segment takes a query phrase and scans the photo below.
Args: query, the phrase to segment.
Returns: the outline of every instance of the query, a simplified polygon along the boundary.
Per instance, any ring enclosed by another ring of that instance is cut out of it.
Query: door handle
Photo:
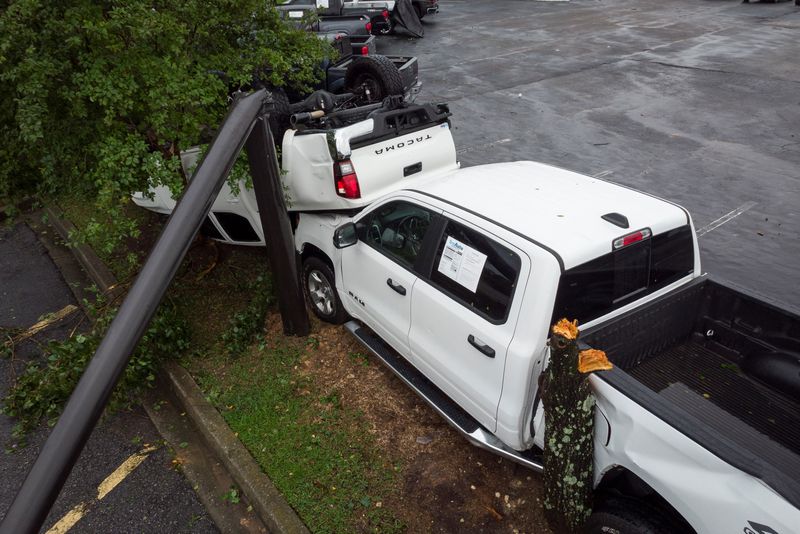
[[[470,344],[483,354],[488,357],[493,358],[495,357],[495,350],[489,346],[485,344],[480,340],[473,335],[469,334],[467,340]]]
[[[401,295],[405,296],[406,294],[406,289],[401,285],[394,282],[393,282],[391,278],[387,279],[387,285],[392,289]]]

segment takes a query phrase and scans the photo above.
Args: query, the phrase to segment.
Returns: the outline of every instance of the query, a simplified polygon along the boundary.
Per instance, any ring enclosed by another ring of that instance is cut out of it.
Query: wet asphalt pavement
[[[800,284],[796,284],[800,252],[800,9],[793,2],[744,4],[737,0],[573,0],[569,2],[441,0],[441,14],[424,19],[426,38],[417,40],[400,37],[381,38],[378,45],[379,53],[418,55],[423,89],[417,101],[449,101],[457,149],[463,166],[515,160],[538,160],[629,186],[675,201],[689,210],[699,231],[704,271],[800,308]]]
[[[211,533],[217,531],[189,484],[180,473],[172,469],[172,455],[161,443],[161,439],[142,408],[106,417],[92,435],[45,524],[45,531],[79,503],[87,503],[87,511],[69,532],[90,532],[143,533],[185,532]],[[12,228],[0,228],[0,328],[27,329],[44,315],[57,311],[69,304],[76,304],[74,297],[45,248],[28,226],[20,224]],[[0,414],[0,441],[5,452],[0,452],[0,518],[4,515],[48,434],[50,429],[44,424],[29,436],[27,446],[17,447],[11,437],[14,419]],[[61,339],[75,328],[81,328],[79,312],[29,341],[17,346],[12,360],[0,358],[0,395],[4,395],[14,377],[22,371],[27,361],[41,358],[40,345],[50,339]],[[98,485],[132,455],[149,445],[159,447],[101,500],[97,501]],[[56,253],[69,262],[69,252],[64,250]]]

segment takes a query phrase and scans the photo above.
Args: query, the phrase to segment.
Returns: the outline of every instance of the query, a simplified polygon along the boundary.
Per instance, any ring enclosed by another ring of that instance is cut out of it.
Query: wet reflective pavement
[[[537,160],[623,184],[678,202],[691,212],[696,228],[704,232],[700,240],[704,271],[800,309],[800,285],[798,281],[800,254],[800,67],[800,9],[793,2],[744,4],[739,1],[649,0],[630,2],[620,0],[555,2],[497,0],[490,2],[442,0],[440,14],[425,18],[426,38],[417,40],[400,37],[381,38],[378,47],[381,53],[418,55],[423,88],[418,101],[449,101],[459,158],[464,166],[514,160]]]

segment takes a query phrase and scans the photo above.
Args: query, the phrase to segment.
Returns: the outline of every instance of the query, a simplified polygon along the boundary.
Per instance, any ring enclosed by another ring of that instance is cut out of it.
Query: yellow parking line
[[[55,524],[48,530],[46,534],[64,534],[70,530],[84,515],[92,505],[101,500],[109,493],[144,461],[151,452],[155,451],[158,447],[150,446],[145,448],[141,451],[132,455],[127,459],[99,484],[96,500],[89,503],[85,502],[80,503],[74,507],[68,512]]]
[[[101,500],[145,460],[151,451],[156,450],[156,447],[152,446],[144,449],[140,452],[132,455],[122,463],[119,467],[100,483],[98,490],[97,500]]]
[[[68,512],[54,525],[47,532],[47,534],[64,534],[70,530],[83,516],[87,507],[85,503],[80,503]]]

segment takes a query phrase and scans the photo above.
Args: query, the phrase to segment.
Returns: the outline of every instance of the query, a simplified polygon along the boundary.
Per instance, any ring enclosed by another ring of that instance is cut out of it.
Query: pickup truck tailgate
[[[412,180],[453,171],[458,168],[454,143],[447,117],[450,113],[444,105],[413,105],[401,109],[379,113],[367,120],[349,127],[327,133],[316,131],[302,132],[288,131],[283,140],[283,181],[292,211],[318,211],[359,209],[388,193],[408,186]],[[346,198],[337,194],[334,167],[344,161],[350,161],[357,177],[360,194],[357,198]]]
[[[416,57],[396,56],[388,56],[391,61],[396,65],[401,75],[405,92],[407,94],[418,85],[418,62]]]

